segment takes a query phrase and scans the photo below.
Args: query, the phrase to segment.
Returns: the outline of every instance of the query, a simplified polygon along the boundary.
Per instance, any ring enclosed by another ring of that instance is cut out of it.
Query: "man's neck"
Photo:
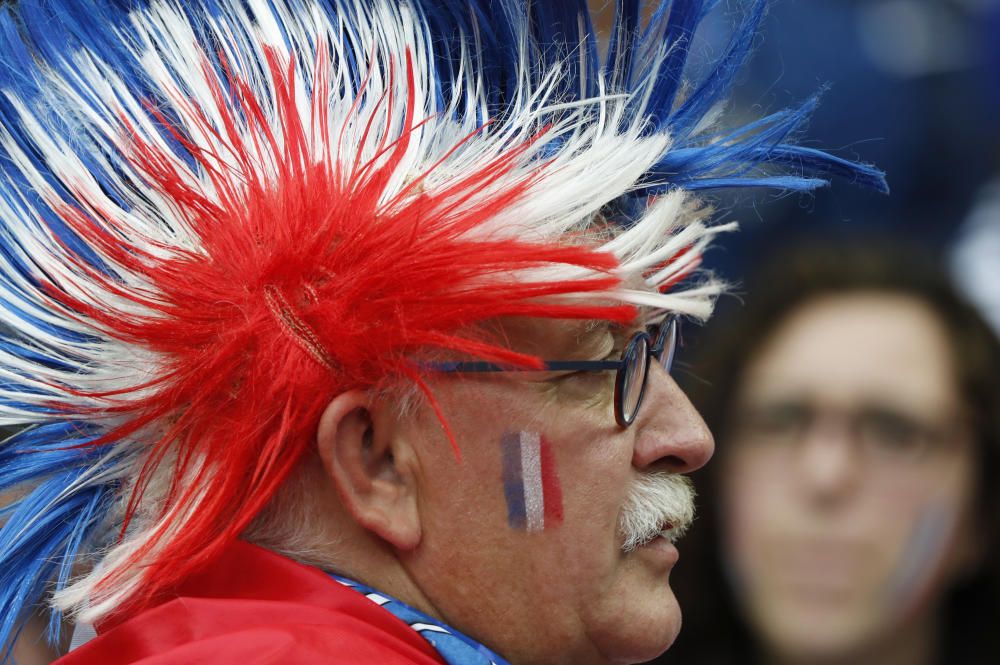
[[[365,533],[358,532],[355,537],[341,545],[336,564],[329,568],[329,572],[333,572],[361,583],[408,605],[440,621],[447,620],[423,591],[401,560],[399,553],[392,550],[389,546]]]

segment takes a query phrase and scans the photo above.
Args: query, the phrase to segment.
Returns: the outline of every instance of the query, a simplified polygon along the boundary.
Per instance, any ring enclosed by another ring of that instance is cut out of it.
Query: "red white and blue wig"
[[[697,192],[724,187],[816,188],[833,175],[885,190],[880,171],[789,143],[817,100],[733,127],[723,125],[722,101],[751,48],[766,2],[753,0],[716,63],[694,81],[684,78],[691,39],[713,0],[673,0],[658,7],[644,23],[640,0],[619,0],[611,44],[602,59],[585,0],[21,0],[0,10],[0,425],[18,432],[0,444],[0,492],[17,498],[0,512],[0,646],[9,642],[30,608],[51,602],[53,638],[63,609],[92,622],[120,607],[138,607],[220,553],[268,503],[310,444],[320,413],[333,396],[348,389],[378,389],[398,380],[424,385],[420,353],[457,354],[521,366],[540,362],[462,332],[503,315],[631,321],[639,310],[706,318],[720,285],[694,272],[705,245],[724,227],[711,225]]]

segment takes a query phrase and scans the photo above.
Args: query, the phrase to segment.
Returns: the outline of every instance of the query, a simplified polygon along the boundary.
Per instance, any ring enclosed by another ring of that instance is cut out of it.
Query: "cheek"
[[[730,562],[741,568],[751,564],[746,560],[751,560],[775,521],[780,521],[789,501],[784,497],[779,469],[761,457],[744,451],[734,450],[720,462],[719,477],[719,517],[723,550]]]
[[[883,540],[883,552],[890,570],[883,591],[886,604],[902,612],[931,601],[949,586],[966,565],[973,538],[971,520],[972,491],[967,478],[956,473],[948,477],[942,474],[921,483],[887,483],[880,503],[885,508],[879,513],[883,516],[872,528]]]
[[[619,518],[636,472],[632,465],[632,441],[620,431],[608,434],[596,428],[597,436],[587,433],[563,439],[558,451],[564,463],[564,492],[567,527],[587,535],[589,547],[597,548],[610,547],[616,553],[621,545],[617,540]]]
[[[913,606],[921,604],[921,598],[927,596],[939,583],[945,571],[947,559],[959,525],[959,515],[954,506],[944,502],[933,500],[922,505],[903,536],[883,591],[886,605],[904,611]]]

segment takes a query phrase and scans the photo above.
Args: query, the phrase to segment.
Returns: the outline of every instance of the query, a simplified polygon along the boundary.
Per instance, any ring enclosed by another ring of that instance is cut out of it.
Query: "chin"
[[[778,653],[799,659],[816,660],[842,658],[863,647],[878,636],[874,626],[862,623],[854,616],[831,616],[821,621],[805,612],[801,612],[797,615],[786,615],[776,626],[774,619],[765,634],[765,640],[771,643],[771,648]]]
[[[601,652],[612,662],[639,663],[654,659],[669,649],[677,637],[681,627],[681,611],[673,592],[668,588],[658,592],[653,598],[650,592],[635,594],[625,606],[625,610],[617,614],[599,642]]]
[[[644,639],[637,639],[634,645],[644,647],[641,651],[637,648],[634,656],[634,662],[644,662],[659,656],[668,650],[673,644],[681,630],[682,620],[681,610],[671,591],[669,595],[669,609],[658,623],[649,627],[649,631]]]

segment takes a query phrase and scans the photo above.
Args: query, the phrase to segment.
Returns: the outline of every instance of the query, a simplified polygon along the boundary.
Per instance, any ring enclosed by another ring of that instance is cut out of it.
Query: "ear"
[[[397,435],[397,428],[392,425],[396,418],[384,407],[373,406],[368,394],[355,390],[340,394],[330,402],[321,417],[317,433],[318,450],[326,473],[335,486],[344,505],[358,524],[397,549],[407,551],[414,549],[420,542],[422,532],[417,499],[417,487],[414,458],[406,442]]]

